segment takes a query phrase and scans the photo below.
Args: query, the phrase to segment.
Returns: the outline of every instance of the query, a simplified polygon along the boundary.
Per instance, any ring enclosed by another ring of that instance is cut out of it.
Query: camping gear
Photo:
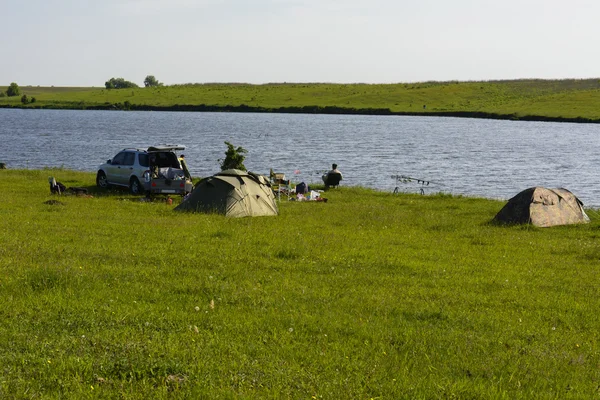
[[[291,189],[290,180],[286,179],[285,173],[275,173],[271,168],[270,173],[270,184],[273,192],[277,195],[277,199],[280,200],[282,194],[290,199]]]
[[[65,185],[60,182],[57,182],[55,178],[53,177],[49,177],[48,180],[50,187],[51,194],[62,194],[66,189]]]
[[[183,154],[181,154],[179,158],[179,160],[181,168],[184,172],[185,177],[189,179],[190,180],[192,180],[192,178],[188,168],[187,163],[185,159],[185,155]]]
[[[302,182],[295,186],[295,192],[298,194],[305,194],[309,192],[309,188],[307,184],[304,182]]]
[[[234,169],[230,169],[201,180],[192,192],[175,210],[182,211],[213,213],[219,213],[229,217],[262,216],[278,215],[278,209],[273,192],[267,178],[261,175]]]
[[[277,173],[272,170],[274,169],[271,169],[270,172],[270,178],[272,183],[279,183],[288,184],[290,180],[286,180],[286,177],[284,173]]]
[[[544,227],[590,222],[583,208],[583,203],[572,193],[568,190],[563,188],[550,189],[542,187],[532,187],[521,192],[509,200],[507,204],[498,212],[494,219],[495,221],[507,223],[524,224],[529,223],[535,226]]]
[[[88,195],[88,191],[86,188],[78,187],[69,187],[67,190],[72,193],[83,196]]]

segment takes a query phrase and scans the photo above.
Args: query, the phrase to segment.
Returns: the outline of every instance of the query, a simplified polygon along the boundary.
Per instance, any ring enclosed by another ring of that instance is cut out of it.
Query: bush
[[[139,86],[133,82],[127,81],[122,78],[114,78],[114,77],[104,83],[106,84],[105,85],[106,89],[115,89],[134,88],[138,88]]]
[[[145,78],[144,83],[145,87],[153,87],[162,86],[163,84],[158,81],[153,75],[149,75]]]
[[[12,96],[18,96],[20,93],[20,89],[17,83],[13,82],[12,82],[8,88],[6,92],[7,96],[11,97]]]
[[[221,161],[221,171],[232,169],[236,169],[240,170],[245,171],[247,170],[243,163],[245,158],[244,154],[248,151],[242,147],[235,148],[234,145],[229,142],[225,141],[224,143],[229,147],[225,153],[226,156],[224,160],[218,160]]]
[[[29,99],[28,99],[27,95],[24,94],[21,98],[21,102],[24,104],[28,104],[29,103]]]

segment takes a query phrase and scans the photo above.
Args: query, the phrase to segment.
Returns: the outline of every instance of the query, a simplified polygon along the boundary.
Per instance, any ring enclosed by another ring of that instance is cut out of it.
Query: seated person
[[[322,176],[322,179],[327,189],[330,186],[338,186],[340,181],[343,179],[342,173],[337,169],[337,164],[332,164],[332,169]]]

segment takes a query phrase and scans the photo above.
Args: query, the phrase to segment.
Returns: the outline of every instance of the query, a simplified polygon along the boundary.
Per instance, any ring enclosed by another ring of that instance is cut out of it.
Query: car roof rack
[[[147,147],[147,151],[149,152],[166,151],[185,150],[185,146],[181,145],[165,144],[159,144],[161,145]]]

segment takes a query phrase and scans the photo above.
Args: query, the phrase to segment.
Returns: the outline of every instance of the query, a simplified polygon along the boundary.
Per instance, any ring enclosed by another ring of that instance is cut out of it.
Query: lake
[[[55,167],[91,171],[125,147],[144,147],[157,144],[184,144],[187,148],[184,153],[193,176],[209,176],[219,171],[219,160],[223,158],[227,141],[248,150],[245,165],[251,171],[266,174],[272,169],[284,173],[295,182],[320,182],[320,176],[335,162],[344,175],[343,185],[369,187],[384,191],[422,192],[427,194],[440,192],[505,200],[531,186],[562,187],[572,190],[587,206],[600,207],[600,184],[596,168],[600,165],[600,125],[563,123],[507,121],[437,117],[282,114],[149,112],[52,110],[0,109],[0,160],[12,169]],[[399,175],[426,181],[425,183],[392,178]]]

